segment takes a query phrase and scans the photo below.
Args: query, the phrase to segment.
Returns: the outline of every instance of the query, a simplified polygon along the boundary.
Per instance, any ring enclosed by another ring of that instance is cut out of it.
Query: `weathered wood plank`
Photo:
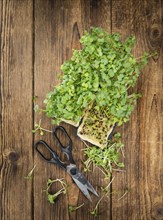
[[[162,136],[163,120],[162,115],[163,107],[162,105],[163,101],[162,96],[163,92],[162,77],[163,59],[162,48],[163,44],[162,31],[162,8],[161,1],[129,1],[112,1],[112,32],[120,32],[124,38],[129,35],[135,35],[137,40],[137,44],[134,50],[134,53],[138,58],[145,50],[150,52],[156,50],[158,51],[158,59],[150,59],[149,63],[145,69],[139,79],[136,90],[142,93],[142,98],[138,100],[137,106],[131,117],[130,122],[123,126],[122,130],[124,143],[125,143],[125,161],[126,173],[114,173],[115,177],[116,177],[113,183],[112,210],[112,219],[130,219],[134,220],[141,219],[163,219],[163,178],[163,158],[162,151],[163,147]],[[128,189],[128,193],[122,199],[118,200],[125,192],[125,189]]]
[[[110,1],[101,0],[95,1],[90,0],[92,1],[81,1],[81,15],[83,27],[84,30],[89,30],[91,26],[104,28],[106,31],[111,32],[110,8],[111,4]],[[102,186],[106,186],[107,183],[108,185],[108,179],[106,182],[102,173],[97,169],[95,169],[93,173],[94,174],[88,173],[87,177],[89,181],[94,183],[94,185],[97,185],[97,189],[99,194],[99,198],[98,199],[94,198],[93,203],[92,205],[86,203],[84,207],[83,208],[78,210],[77,214],[75,219],[93,219],[96,217],[91,216],[90,213],[95,207],[98,201],[102,196],[101,188]],[[108,197],[104,197],[104,198],[100,203],[98,210],[98,214],[95,219],[110,219],[110,212],[111,214],[110,205],[110,198]],[[81,159],[83,160],[83,156]],[[82,203],[85,201],[81,202]]]
[[[72,54],[72,48],[80,49],[79,39],[86,28],[88,31],[91,25],[100,26],[110,31],[110,10],[108,1],[98,1],[97,4],[93,1],[41,1],[35,0],[35,69],[35,95],[38,95],[40,99],[38,101],[40,107],[44,107],[41,101],[45,98],[45,94],[49,91],[59,82],[56,76],[60,70],[60,66],[65,60],[70,58]],[[36,154],[35,159],[37,166],[35,174],[35,185],[34,191],[35,203],[34,218],[37,219],[49,219],[95,219],[90,214],[90,210],[94,207],[97,201],[92,195],[93,201],[92,205],[88,202],[65,172],[56,166],[46,164]],[[70,185],[68,196],[61,196],[55,205],[50,205],[47,201],[46,197],[41,192],[42,188],[46,186],[46,182],[49,177],[56,179],[57,178],[65,178]],[[82,143],[76,136],[76,129],[69,125],[63,124],[72,138],[74,149],[73,154],[78,166],[81,171],[83,167],[81,160],[83,159],[83,154],[81,150],[84,147]],[[100,214],[96,219],[107,219],[110,215],[110,208],[109,199],[104,199],[100,206]],[[100,187],[103,183],[102,175],[97,170],[92,174],[84,174],[100,191]],[[42,119],[42,126],[48,129],[52,129],[50,122],[44,115],[36,115],[35,120],[37,123],[41,117]],[[83,207],[71,215],[68,212],[68,205],[73,205],[77,206],[84,202],[85,204]],[[52,139],[50,135],[46,134],[46,137],[42,137],[55,147],[55,143]],[[104,16],[97,16],[97,13]],[[36,140],[41,137],[36,136]]]
[[[20,1],[16,1],[0,1],[0,43],[1,47],[0,54],[1,61],[0,66],[0,86],[1,90],[0,95],[0,219],[5,220],[32,219],[32,215],[33,203],[31,199],[32,187],[32,182],[24,179],[32,167],[33,166],[32,151],[32,132],[31,134],[32,126],[32,10],[32,0]]]
[[[81,1],[81,15],[82,19],[83,29],[89,30],[92,26],[104,28],[106,31],[111,32],[110,10],[110,1],[100,0],[96,1]],[[97,199],[94,198],[93,203],[91,206],[89,204],[85,204],[83,208],[78,210],[77,214],[75,219],[93,219],[96,217],[91,216],[90,213],[95,207],[98,201],[102,196],[101,187],[106,185],[109,182],[104,180],[104,177],[99,170],[95,169],[93,173],[94,174],[88,173],[87,177],[89,181],[93,180],[94,185],[97,185],[98,192],[99,194],[99,198]],[[100,203],[98,210],[98,214],[95,219],[110,219],[110,212],[111,214],[110,205],[110,198],[108,197],[104,197],[104,198]]]
[[[75,44],[76,40],[78,38],[78,24],[72,20],[74,15],[77,16],[78,9],[73,10],[73,4],[68,1],[35,1],[35,94],[39,96],[39,103],[42,108],[43,106],[42,101],[48,91],[52,90],[53,86],[59,82],[57,78],[57,74],[60,70],[60,66],[66,59],[70,57],[72,44]],[[65,172],[65,171],[56,166],[44,163],[41,159],[36,156],[35,159],[35,163],[37,164],[37,168],[35,176],[35,190],[34,188],[35,206],[34,215],[35,219],[45,219],[45,215],[47,219],[68,219],[69,219],[68,207],[68,203],[73,199],[73,204],[77,206],[79,190],[74,185],[73,194],[75,190],[77,197],[70,197],[69,195],[61,196],[56,204],[52,205],[48,203],[46,196],[41,193],[42,188],[46,186],[46,182],[48,178],[56,179],[57,178],[62,178],[66,179],[71,184],[71,180]],[[39,118],[43,118],[42,122],[42,126],[51,130],[52,128],[51,123],[51,119],[47,120],[44,115],[38,116],[36,115],[35,121],[38,122]],[[75,129],[65,125],[65,127],[72,138],[74,142],[77,137],[73,137],[75,133]],[[46,134],[46,137],[41,137],[44,139],[50,144],[53,144],[55,148],[56,143],[52,140],[51,135]]]
[[[34,5],[35,27],[35,45],[34,49],[35,57],[35,85],[35,94],[39,96],[39,105],[43,106],[42,101],[49,90],[60,81],[55,77],[60,70],[60,66],[65,60],[70,58],[72,53],[71,48],[80,48],[79,39],[81,34],[91,26],[100,26],[109,31],[111,25],[113,32],[117,31],[122,33],[123,39],[130,34],[134,34],[138,40],[134,53],[137,57],[145,50],[158,50],[158,59],[151,59],[143,74],[140,78],[136,89],[144,95],[138,102],[130,122],[121,129],[125,146],[125,155],[126,173],[113,173],[115,177],[112,188],[112,203],[106,198],[100,206],[98,219],[162,219],[163,205],[162,193],[163,189],[162,138],[162,95],[163,91],[162,80],[162,14],[161,1],[112,1],[112,23],[110,9],[111,2],[106,0],[90,1],[43,1],[36,0]],[[33,165],[32,154],[32,136],[31,132],[32,126],[32,54],[32,21],[33,17],[32,0],[24,1],[0,1],[1,23],[0,27],[1,37],[1,64],[0,81],[1,85],[0,104],[1,111],[0,118],[1,125],[0,130],[1,137],[0,141],[0,216],[1,220],[24,219],[94,219],[89,212],[94,206],[97,200],[93,197],[93,205],[89,204],[64,171],[54,166],[44,163],[36,154],[35,161],[37,166],[35,171],[34,194],[35,203],[33,207],[32,182],[23,179]],[[41,190],[46,187],[46,182],[49,177],[53,178],[64,177],[71,186],[67,196],[62,196],[55,205],[49,205]],[[76,136],[76,128],[64,124],[74,142],[74,154],[79,170],[84,169],[81,160],[83,156],[81,150],[84,146]],[[99,172],[95,169],[95,173],[85,175],[100,191],[100,187],[104,182]],[[68,205],[81,205],[84,201],[86,205],[70,216],[68,212]],[[36,122],[43,117],[42,126],[49,129],[53,128],[43,114],[35,117]],[[50,135],[46,134],[45,138],[50,144],[54,144]],[[119,200],[126,188],[128,191],[127,195]],[[28,118],[23,127],[22,122],[24,118]],[[112,207],[112,216],[109,215]],[[37,135],[36,139],[41,138]]]

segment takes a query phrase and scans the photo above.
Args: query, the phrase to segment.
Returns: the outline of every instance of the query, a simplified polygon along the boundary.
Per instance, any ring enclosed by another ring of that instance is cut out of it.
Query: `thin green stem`
[[[42,130],[46,132],[52,133],[53,132],[47,129],[45,129],[41,127],[40,126],[40,130]]]

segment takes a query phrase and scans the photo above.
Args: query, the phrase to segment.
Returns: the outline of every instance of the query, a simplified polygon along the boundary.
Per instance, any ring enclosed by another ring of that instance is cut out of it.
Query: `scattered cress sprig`
[[[91,147],[86,147],[84,150],[84,155],[86,156],[86,160],[84,162],[85,167],[84,170],[86,171],[90,171],[91,164],[95,165],[94,166],[99,168],[103,173],[105,177],[110,177],[110,175],[114,169],[114,167],[123,168],[124,166],[125,165],[121,162],[119,162],[119,160],[120,154],[124,146],[121,141],[121,137],[120,133],[116,133],[113,135],[113,139],[108,142],[107,146],[103,149],[100,148],[95,146]]]
[[[53,179],[48,179],[47,184],[47,188],[44,190],[42,191],[45,191],[47,196],[48,201],[52,204],[54,204],[59,196],[59,195],[64,194],[68,193],[67,192],[67,187],[68,187],[66,182],[62,179],[58,179],[52,180]],[[59,182],[61,184],[62,188],[56,192],[52,194],[48,192],[50,191],[49,190],[52,185],[52,184],[56,183]]]

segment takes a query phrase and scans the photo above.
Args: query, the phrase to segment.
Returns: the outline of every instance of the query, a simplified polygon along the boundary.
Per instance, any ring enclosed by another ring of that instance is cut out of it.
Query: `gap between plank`
[[[111,172],[110,181],[111,182],[110,189],[110,220],[112,220],[112,216],[113,218],[112,213],[112,189],[113,191],[112,186],[112,182],[113,178],[112,180],[113,177]],[[112,35],[112,0],[110,0],[110,31]]]
[[[33,100],[35,89],[35,84],[34,86],[35,80],[35,0],[33,0],[32,3],[32,129],[34,129],[34,104]],[[31,210],[31,214],[32,220],[34,220],[34,178],[32,178],[32,182],[31,199],[31,203],[32,205]],[[33,149],[34,143],[34,132],[32,135],[32,147],[31,145],[32,149],[33,161],[33,167],[34,165],[34,147]]]

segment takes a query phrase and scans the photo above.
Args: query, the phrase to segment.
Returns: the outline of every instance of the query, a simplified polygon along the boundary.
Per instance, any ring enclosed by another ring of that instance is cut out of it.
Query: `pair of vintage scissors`
[[[56,152],[49,147],[49,146],[45,141],[41,140],[37,141],[34,146],[36,150],[44,160],[50,163],[59,165],[61,167],[65,169],[70,175],[79,188],[82,192],[87,198],[91,203],[92,201],[89,192],[89,191],[93,193],[94,195],[98,196],[97,192],[95,190],[91,184],[86,179],[77,168],[72,155],[72,141],[70,137],[63,126],[58,126],[53,129],[52,134],[53,136],[57,141],[59,143],[61,152],[63,152],[67,157],[69,164],[66,163],[61,160]],[[57,131],[60,130],[62,131],[68,140],[68,142],[67,146],[63,146],[63,145],[57,135]],[[50,152],[51,156],[51,158],[50,159],[46,158],[44,154],[39,150],[39,146],[42,145]]]

